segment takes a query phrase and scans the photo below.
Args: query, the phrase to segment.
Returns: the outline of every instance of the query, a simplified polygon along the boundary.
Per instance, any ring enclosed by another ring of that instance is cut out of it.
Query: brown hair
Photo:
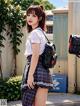
[[[37,15],[39,20],[39,25],[37,26],[41,27],[42,30],[45,30],[45,13],[43,9],[43,6],[33,5],[31,6],[27,9],[26,15],[30,14],[31,13],[35,12],[35,15]],[[28,32],[31,32],[32,31],[32,27],[30,25],[29,26],[27,22],[27,26]]]

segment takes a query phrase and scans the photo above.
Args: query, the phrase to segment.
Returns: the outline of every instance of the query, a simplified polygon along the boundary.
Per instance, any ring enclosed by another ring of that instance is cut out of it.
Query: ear
[[[40,22],[42,19],[42,17],[40,17],[39,20]]]

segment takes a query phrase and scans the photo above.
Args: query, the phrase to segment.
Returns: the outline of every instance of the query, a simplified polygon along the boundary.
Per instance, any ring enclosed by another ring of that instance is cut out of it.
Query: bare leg
[[[46,102],[47,98],[48,90],[47,88],[43,88],[39,87],[36,94],[35,101],[35,106],[46,106]]]

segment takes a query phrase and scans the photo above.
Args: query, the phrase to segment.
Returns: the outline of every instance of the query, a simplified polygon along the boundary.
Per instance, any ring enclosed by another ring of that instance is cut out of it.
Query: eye
[[[27,14],[27,16],[30,16],[30,14]]]
[[[33,17],[36,17],[36,15],[33,15]]]

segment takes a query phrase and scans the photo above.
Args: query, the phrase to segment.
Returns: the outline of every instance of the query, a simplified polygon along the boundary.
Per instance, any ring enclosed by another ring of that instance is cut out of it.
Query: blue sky
[[[68,0],[48,0],[48,1],[56,6],[56,8],[62,7],[66,7],[68,4]]]

